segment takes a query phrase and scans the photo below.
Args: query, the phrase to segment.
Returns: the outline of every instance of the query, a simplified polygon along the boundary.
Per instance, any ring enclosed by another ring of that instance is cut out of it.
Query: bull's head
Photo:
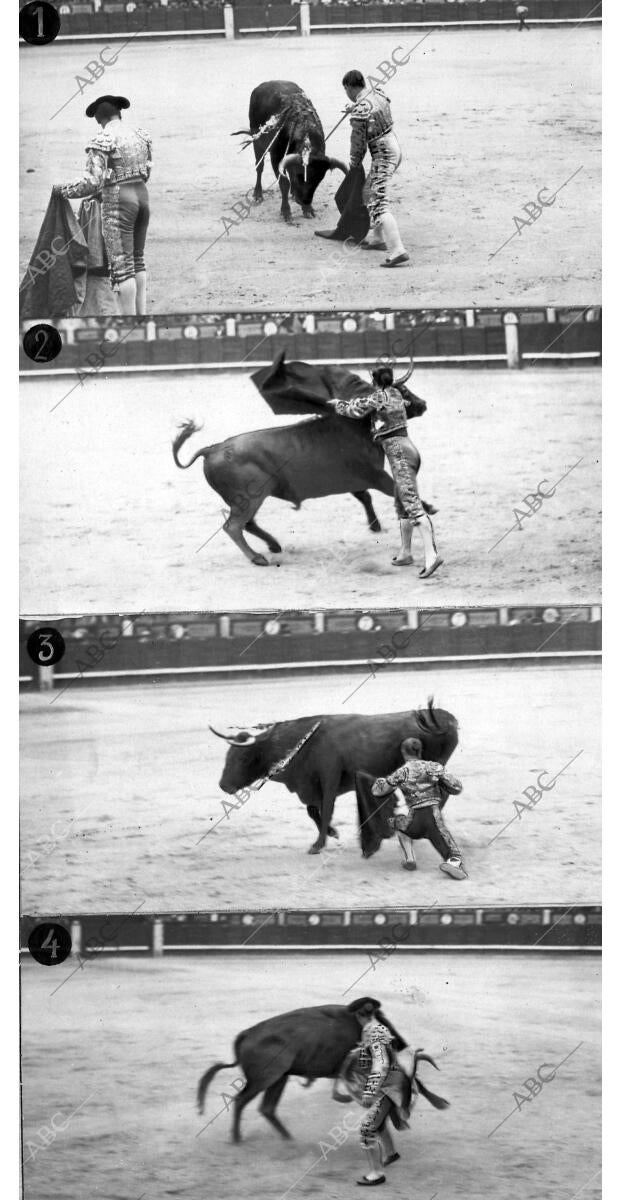
[[[220,789],[229,794],[233,794],[242,788],[246,787],[265,775],[270,765],[269,756],[266,752],[266,743],[273,728],[273,724],[261,724],[250,727],[231,727],[221,730],[208,726],[215,735],[227,741],[229,747],[219,785]]]
[[[399,1052],[405,1049],[408,1044],[402,1037],[385,1015],[382,1009],[379,1009],[376,1014],[377,1020],[386,1026],[392,1034],[394,1039],[393,1045],[395,1050]]]
[[[328,170],[338,169],[347,174],[347,168],[344,163],[314,150],[309,140],[305,139],[299,152],[286,154],[279,164],[278,174],[289,181],[292,199],[301,206],[303,210],[311,210],[312,202],[316,189],[324,178]]]
[[[429,697],[428,708],[417,710],[415,714],[416,735],[422,740],[424,757],[436,760],[445,764],[455,750],[459,740],[458,722],[452,713],[442,709],[435,708],[433,698]]]
[[[425,401],[410,391],[403,383],[398,383],[397,386],[405,402],[408,419],[410,419],[421,416],[427,411],[427,405]]]
[[[385,1015],[381,1007],[375,1007],[381,1003],[370,997],[363,997],[359,1000],[353,1002],[347,1008],[349,1012],[354,1011],[359,1007],[371,1009],[375,1008],[374,1017],[392,1033],[394,1041],[394,1047],[397,1052],[404,1050],[408,1044],[402,1037]]]

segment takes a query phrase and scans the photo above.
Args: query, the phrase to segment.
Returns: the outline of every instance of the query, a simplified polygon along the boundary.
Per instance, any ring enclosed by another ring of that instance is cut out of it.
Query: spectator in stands
[[[149,134],[141,128],[122,125],[121,112],[131,106],[129,100],[121,96],[106,95],[97,98],[86,108],[86,117],[95,118],[102,131],[90,138],[86,147],[87,159],[85,172],[70,184],[54,186],[67,198],[100,197],[103,236],[111,272],[112,284],[118,289],[122,314],[146,314],[146,271],[144,253],[150,214],[147,184],[151,172],[152,142]]]

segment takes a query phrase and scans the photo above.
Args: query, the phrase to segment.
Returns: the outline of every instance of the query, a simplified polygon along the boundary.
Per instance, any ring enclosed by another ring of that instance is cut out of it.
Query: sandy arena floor
[[[592,368],[520,371],[418,370],[414,389],[429,403],[425,417],[410,423],[410,433],[422,455],[420,494],[437,505],[436,536],[445,564],[429,581],[419,581],[420,547],[414,544],[418,567],[394,569],[390,560],[398,545],[398,529],[391,499],[372,493],[384,532],[371,535],[360,505],[348,494],[309,501],[298,510],[271,498],[260,509],[259,522],[282,541],[283,551],[268,569],[251,565],[222,530],[225,513],[221,498],[207,486],[200,461],[184,474],[172,463],[171,442],[179,422],[189,416],[205,426],[182,450],[184,462],[198,448],[239,432],[284,424],[286,419],[273,417],[246,375],[227,373],[96,375],[63,400],[76,379],[28,380],[23,383],[21,489],[22,585],[22,615],[112,611],[252,608],[273,611],[312,606],[343,607],[491,603],[597,601],[600,585],[598,548],[600,372]],[[515,523],[514,508],[545,479],[546,492],[568,472],[555,493],[521,528],[503,536]]]
[[[301,306],[388,306],[594,303],[600,299],[600,186],[599,182],[600,28],[570,28],[518,30],[433,31],[387,84],[404,158],[393,184],[393,204],[412,263],[401,271],[380,270],[381,256],[339,250],[336,243],[317,242],[312,230],[334,227],[338,213],[332,198],[343,176],[334,171],[317,191],[314,222],[296,216],[293,228],[280,223],[277,187],[236,227],[224,232],[236,205],[255,182],[251,149],[240,154],[230,132],[246,127],[249,93],[259,82],[284,76],[302,85],[318,108],[326,133],[339,120],[346,100],[339,80],[351,66],[378,77],[377,66],[394,52],[401,60],[422,36],[420,30],[223,42],[195,41],[130,42],[104,76],[62,108],[106,42],[50,47],[43,58],[29,47],[21,56],[21,270],[27,267],[53,183],[76,179],[84,163],[83,148],[95,125],[84,117],[85,105],[104,90],[130,96],[133,120],[149,129],[155,141],[147,257],[152,311]],[[543,188],[543,198],[555,201],[499,250]],[[327,143],[330,155],[347,160],[349,135],[346,121]]]
[[[295,1079],[288,1082],[278,1112],[296,1140],[284,1143],[250,1103],[243,1117],[244,1144],[230,1144],[231,1115],[224,1110],[239,1068],[222,1072],[213,1083],[202,1119],[195,1112],[195,1091],[200,1074],[216,1060],[231,1061],[234,1035],[264,1017],[304,1005],[348,1002],[341,995],[366,965],[366,956],[319,954],[308,957],[245,956],[134,962],[118,959],[89,962],[51,997],[73,968],[68,962],[50,971],[28,960],[23,969],[23,1061],[25,1200],[134,1200],[175,1196],[190,1200],[323,1198],[337,1200],[351,1196],[365,1163],[354,1132],[324,1158],[320,1143],[333,1145],[344,1116],[349,1124],[362,1110],[333,1103],[330,1082],[322,1079],[303,1092]],[[441,1074],[423,1065],[420,1076],[452,1105],[441,1113],[420,1099],[411,1117],[411,1131],[396,1135],[402,1158],[390,1170],[386,1195],[401,1200],[439,1196],[449,1200],[512,1199],[531,1200],[596,1200],[600,1196],[599,1149],[599,959],[594,956],[460,954],[412,956],[400,950],[376,969],[371,990],[384,1004],[386,1015],[413,1047],[422,1046],[437,1059]],[[540,1093],[516,1111],[515,1093],[524,1094],[523,1083],[538,1073],[550,1078],[553,1066],[560,1067]],[[46,1149],[39,1138],[55,1114],[55,1127],[69,1121]]]
[[[347,699],[364,676],[344,671],[319,677],[301,673],[293,679],[138,685],[134,687],[69,690],[52,705],[44,694],[22,697],[22,911],[28,913],[132,911],[142,903],[147,911],[215,908],[356,907],[408,904],[570,903],[600,902],[599,672],[593,665],[382,671]],[[336,800],[335,821],[341,835],[319,857],[307,855],[316,830],[299,801],[281,785],[269,783],[209,833],[225,812],[218,784],[227,746],[208,731],[208,724],[251,723],[319,713],[395,711],[418,706],[434,691],[438,704],[457,714],[461,740],[450,765],[464,783],[463,797],[450,799],[445,811],[448,826],[461,846],[470,879],[455,883],[439,871],[436,851],[420,842],[416,875],[401,870],[399,848],[389,841],[370,861],[360,857],[355,796],[348,794]],[[501,832],[516,814],[515,803],[543,769],[555,775],[582,749],[582,753],[537,805]]]

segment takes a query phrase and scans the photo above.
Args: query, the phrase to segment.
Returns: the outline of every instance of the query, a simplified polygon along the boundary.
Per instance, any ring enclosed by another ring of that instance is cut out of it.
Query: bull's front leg
[[[292,223],[292,215],[289,202],[290,184],[288,179],[283,175],[279,175],[279,183],[281,195],[281,218],[288,223]]]
[[[324,793],[322,799],[320,811],[320,825],[317,821],[317,827],[319,831],[319,835],[309,850],[309,854],[317,854],[324,848],[328,836],[338,837],[337,830],[332,826],[331,822],[333,814],[335,801],[335,793]]]
[[[328,822],[324,836],[322,833],[321,790],[318,785],[314,785],[304,791],[304,795],[300,795],[300,799],[306,806],[308,814],[316,826],[319,835],[308,851],[312,854],[319,853],[325,844],[327,835],[334,838],[339,838],[338,830]],[[333,814],[334,801],[332,800],[331,809]]]
[[[256,205],[263,203],[262,176],[264,165],[261,153],[260,155],[255,143],[256,167],[256,180],[253,195],[254,202]]]

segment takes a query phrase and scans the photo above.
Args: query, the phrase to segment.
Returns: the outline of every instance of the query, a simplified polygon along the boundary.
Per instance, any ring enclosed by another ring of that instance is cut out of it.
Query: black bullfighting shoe
[[[441,557],[437,556],[436,557],[429,567],[425,567],[420,570],[419,573],[420,578],[428,578],[442,565],[444,560]]]
[[[401,1156],[398,1152],[395,1152],[389,1156],[384,1160],[383,1165],[386,1166],[390,1165],[399,1160]]]
[[[456,857],[450,857],[444,862],[440,864],[440,869],[454,879],[461,880],[468,878],[467,873],[464,868],[461,859]]]
[[[365,1176],[360,1179],[356,1181],[358,1186],[377,1186],[386,1182],[386,1178],[383,1174],[377,1177],[378,1178],[371,1179]]]
[[[394,268],[403,265],[409,261],[409,253],[404,252],[391,259],[389,258],[380,264],[381,267],[388,268]]]

